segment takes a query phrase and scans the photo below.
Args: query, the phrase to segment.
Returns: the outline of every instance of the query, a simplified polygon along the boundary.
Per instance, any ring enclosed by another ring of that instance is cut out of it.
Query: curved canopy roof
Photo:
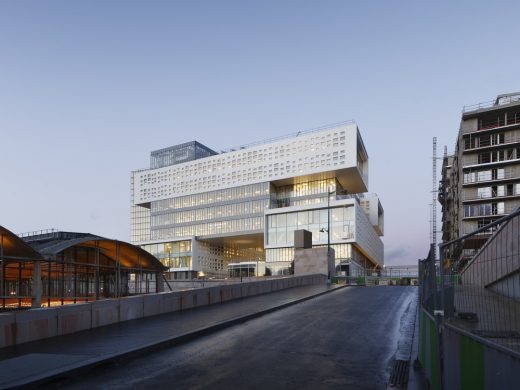
[[[23,260],[43,260],[42,256],[23,240],[15,234],[2,226],[0,226],[0,245],[2,253],[4,258],[8,259]]]
[[[91,235],[86,235],[82,237],[63,240],[52,240],[41,243],[36,242],[32,244],[36,250],[48,259],[57,255],[67,249],[74,247],[78,247],[99,248],[100,252],[111,259],[115,262],[119,261],[122,267],[136,269],[142,269],[162,271],[166,268],[152,254],[137,246],[122,241],[104,238],[99,236]]]
[[[75,247],[98,248],[102,254],[115,262],[119,262],[122,267],[126,268],[159,271],[164,271],[166,268],[152,254],[137,246],[122,241],[110,239],[90,234],[59,232],[53,236],[48,236],[41,240],[36,239],[28,243],[18,236],[4,227],[0,226],[0,252],[6,260],[25,261],[37,261],[54,260],[58,254],[67,249]]]

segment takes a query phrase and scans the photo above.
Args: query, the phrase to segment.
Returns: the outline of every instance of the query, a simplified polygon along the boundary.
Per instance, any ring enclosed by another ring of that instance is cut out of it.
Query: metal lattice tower
[[[433,167],[432,174],[432,225],[431,223],[432,229],[432,234],[431,239],[433,246],[433,258],[436,259],[437,243],[437,222],[436,205],[437,201],[436,196],[438,191],[437,186],[437,138],[433,136],[433,148],[432,169]]]

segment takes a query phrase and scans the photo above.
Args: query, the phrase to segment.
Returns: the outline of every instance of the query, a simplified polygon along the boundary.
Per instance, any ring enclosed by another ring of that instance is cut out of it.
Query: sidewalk
[[[289,289],[214,305],[111,325],[69,335],[37,341],[0,349],[0,389],[15,387],[45,382],[55,377],[88,368],[114,359],[133,356],[188,341],[195,338],[312,298],[346,286],[314,285]]]

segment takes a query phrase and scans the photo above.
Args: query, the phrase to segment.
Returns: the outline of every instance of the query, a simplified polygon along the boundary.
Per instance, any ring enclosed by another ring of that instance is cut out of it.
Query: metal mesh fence
[[[432,315],[441,314],[445,322],[513,351],[520,352],[520,209],[507,216],[458,239],[439,245],[439,262],[432,258],[432,249],[426,260],[420,261],[420,293],[422,307]]]

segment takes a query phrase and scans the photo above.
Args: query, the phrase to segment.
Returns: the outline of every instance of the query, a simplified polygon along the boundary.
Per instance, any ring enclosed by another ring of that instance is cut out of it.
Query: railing
[[[488,101],[482,102],[475,104],[466,106],[463,106],[462,113],[470,112],[493,107],[495,104],[495,100],[492,100]]]
[[[60,231],[60,230],[52,228],[48,229],[47,229],[36,231],[28,232],[17,234],[21,238],[26,238],[36,236],[43,236],[47,235],[51,236]]]
[[[519,157],[511,158],[505,158],[506,156],[504,151],[504,159],[499,159],[494,157],[488,161],[480,161],[479,163],[477,156],[464,156],[467,157],[473,157],[471,158],[464,158],[463,161],[463,168],[478,166],[486,167],[495,164],[507,164],[507,163],[520,161],[520,155]]]
[[[475,146],[465,147],[464,145],[464,151],[472,151],[482,149],[484,148],[497,147],[515,144],[520,142],[520,136],[516,136],[518,137],[509,137],[504,139],[504,142],[496,143],[492,144],[491,141],[487,142],[479,142],[479,146]]]
[[[491,193],[487,194],[472,194],[466,195],[465,193],[462,199],[464,201],[469,201],[492,200],[499,200],[505,198],[509,198],[513,197],[520,196],[520,194],[516,193],[508,193],[504,188],[504,192],[500,193],[496,191],[491,191]]]
[[[497,129],[503,128],[520,124],[520,114],[515,112],[514,117],[506,119],[500,119],[496,121],[492,122],[487,122],[483,124],[479,122],[477,129],[462,129],[462,133],[466,135],[472,133],[477,133]]]
[[[479,125],[478,131],[488,130],[507,126],[511,126],[516,124],[520,124],[520,115],[516,113],[515,113],[513,118],[507,118],[507,122],[505,119],[498,119],[497,121],[493,122],[486,123],[485,125]]]
[[[490,170],[489,173],[478,175],[479,172],[475,172],[475,179],[473,180],[470,178],[462,183],[465,184],[470,184],[486,182],[495,181],[514,179],[520,179],[520,172],[505,172],[499,177],[497,173],[494,178]],[[471,171],[467,173],[472,173]]]
[[[516,210],[518,206],[516,205],[508,205],[503,208],[503,209],[497,207],[494,211],[492,208],[488,214],[487,210],[486,212],[481,212],[478,210],[474,211],[476,212],[469,213],[472,215],[466,215],[466,213],[464,213],[464,218],[483,217],[490,217],[494,216],[501,217],[505,215],[507,216],[512,213]]]
[[[506,96],[502,97],[497,100],[492,100],[466,106],[463,106],[462,113],[465,113],[482,109],[485,109],[493,107],[499,107],[503,105],[520,102],[520,95],[513,95],[511,96]]]
[[[481,231],[478,233],[473,234],[473,236],[488,236],[492,234],[498,230],[499,226],[494,226],[490,228],[482,231]],[[463,229],[463,235],[468,235],[474,232],[477,229]]]

